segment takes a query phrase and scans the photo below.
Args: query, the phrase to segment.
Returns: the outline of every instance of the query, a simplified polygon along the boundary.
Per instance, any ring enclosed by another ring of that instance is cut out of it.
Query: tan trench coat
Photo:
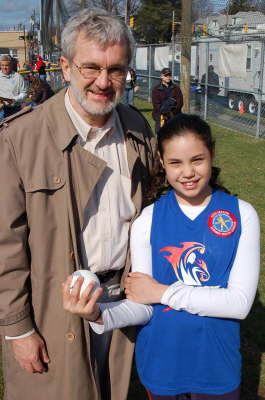
[[[100,400],[98,390],[93,357],[90,357],[90,344],[87,324],[82,319],[63,310],[61,291],[61,283],[76,269],[81,267],[78,256],[78,236],[82,228],[84,208],[106,165],[104,161],[80,147],[76,140],[77,134],[64,106],[64,90],[51,99],[38,108],[8,123],[8,127],[3,128],[0,135],[0,183],[1,187],[0,204],[0,322],[2,335],[16,336],[34,327],[45,340],[51,362],[47,373],[39,374],[30,374],[22,370],[14,360],[10,351],[10,343],[3,340],[3,362],[6,392],[4,397],[9,400]],[[132,181],[132,197],[138,214],[143,205],[142,198],[153,160],[153,138],[148,125],[141,115],[133,109],[120,105],[118,110],[125,133],[129,165]],[[114,331],[109,356],[109,369],[112,400],[125,400],[129,382],[134,338],[133,329],[127,329]],[[128,259],[125,271],[130,267]]]

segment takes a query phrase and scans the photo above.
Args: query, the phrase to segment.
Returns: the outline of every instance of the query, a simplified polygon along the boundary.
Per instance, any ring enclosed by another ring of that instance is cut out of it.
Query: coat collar
[[[168,89],[175,87],[176,86],[173,82],[173,81],[170,82],[168,86],[163,85],[162,81],[161,81],[158,87],[158,91],[159,90],[165,91],[163,90]]]
[[[48,101],[43,104],[43,111],[47,118],[48,124],[50,131],[53,135],[58,146],[63,152],[69,145],[78,135],[64,104],[64,97],[67,89],[61,89],[59,93],[54,96]]]

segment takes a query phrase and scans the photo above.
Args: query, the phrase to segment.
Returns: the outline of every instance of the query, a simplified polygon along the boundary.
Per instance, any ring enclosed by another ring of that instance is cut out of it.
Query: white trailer
[[[192,65],[194,66],[192,70],[192,75],[200,82],[203,74],[205,73],[209,65],[213,65],[215,71],[219,76],[220,91],[218,95],[227,99],[227,105],[230,110],[240,110],[243,104],[244,110],[252,114],[256,114],[258,107],[258,101],[265,105],[265,80],[263,79],[264,61],[264,39],[244,41],[235,41],[232,43],[245,43],[247,47],[246,72],[246,78],[243,79],[231,77],[222,77],[219,66],[220,62],[219,52],[221,47],[226,43],[230,43],[232,42],[217,41],[217,39],[209,39],[196,42],[193,46],[192,55]]]

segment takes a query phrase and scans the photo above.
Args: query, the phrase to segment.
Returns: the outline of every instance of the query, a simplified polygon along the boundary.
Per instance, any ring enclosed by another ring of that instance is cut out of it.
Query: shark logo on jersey
[[[201,258],[205,252],[205,247],[203,244],[196,242],[182,242],[180,247],[175,247],[171,246],[160,249],[160,252],[169,252],[171,255],[163,255],[170,263],[173,268],[176,275],[178,279],[187,285],[197,286],[201,286],[210,279],[210,275],[208,271],[206,263]]]

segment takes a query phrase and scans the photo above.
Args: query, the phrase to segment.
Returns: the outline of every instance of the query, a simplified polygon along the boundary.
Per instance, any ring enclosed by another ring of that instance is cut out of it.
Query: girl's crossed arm
[[[138,273],[137,274],[131,273],[126,281],[126,288],[127,298],[136,302],[145,303],[155,303],[159,302],[169,306],[177,310],[184,310],[193,314],[212,317],[244,319],[247,315],[254,301],[259,276],[260,260],[259,238],[260,234],[259,221],[256,211],[249,203],[239,200],[239,205],[241,217],[242,231],[235,259],[230,274],[227,288],[213,288],[205,286],[201,287],[188,286],[179,281],[169,286],[162,285],[149,276]],[[146,271],[147,274],[151,275],[151,253],[150,236],[153,206],[149,206],[144,211],[142,215],[133,225],[131,241],[132,265],[139,265],[142,259],[142,272]],[[149,256],[147,255],[148,251],[149,246]]]

